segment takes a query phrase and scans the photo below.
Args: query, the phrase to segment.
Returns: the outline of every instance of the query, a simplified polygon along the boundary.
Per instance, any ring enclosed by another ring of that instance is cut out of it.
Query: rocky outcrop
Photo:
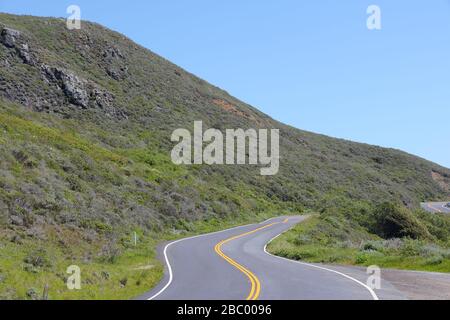
[[[23,61],[24,63],[29,64],[31,65],[35,63],[36,61],[33,57],[29,50],[29,48],[28,44],[24,43],[25,44],[21,44],[20,47],[17,48],[17,51],[20,57]]]
[[[116,47],[111,46],[104,50],[103,54],[103,58],[106,64],[105,69],[108,75],[115,80],[120,81],[125,79],[129,76],[128,71],[128,66],[124,65],[126,60],[124,54]]]
[[[30,51],[29,45],[25,39],[22,35],[20,31],[6,27],[1,30],[0,35],[0,41],[6,48],[14,49],[15,53],[21,58],[23,62],[27,64],[34,65],[37,61],[37,60]]]
[[[16,45],[16,43],[21,34],[20,31],[8,28],[3,28],[0,34],[0,42],[4,45],[9,48],[14,48]]]
[[[104,58],[109,59],[115,59],[117,58],[124,59],[125,57],[122,53],[120,49],[110,46],[109,48],[105,49],[103,54]]]
[[[128,75],[128,67],[125,66],[121,67],[118,68],[109,66],[106,70],[108,75],[115,80],[119,81],[122,80],[126,79]]]
[[[90,93],[91,100],[95,102],[98,107],[102,109],[108,109],[112,107],[114,103],[114,96],[110,93],[97,87],[93,87]]]
[[[83,108],[88,108],[89,101],[89,97],[86,88],[86,81],[82,80],[78,77],[72,73],[56,67],[51,67],[47,65],[43,65],[42,68],[44,75],[49,82],[53,82],[57,83],[64,93],[68,99],[70,103],[79,106]]]
[[[0,95],[10,100],[31,108],[36,111],[60,113],[66,116],[71,114],[70,110],[76,107],[82,110],[96,110],[103,112],[107,117],[119,119],[127,118],[126,114],[117,107],[115,95],[92,81],[83,78],[74,72],[59,66],[54,66],[47,63],[45,58],[40,53],[46,49],[39,47],[39,43],[34,43],[26,33],[0,24],[0,48],[3,52],[0,65],[4,74],[0,73]],[[98,59],[100,65],[111,78],[117,81],[123,80],[129,76],[125,56],[120,49],[109,43],[102,48],[98,48],[89,36],[81,33],[81,38],[76,41],[75,45],[86,59]],[[14,77],[17,66],[23,63],[30,65],[34,69],[29,69],[31,78]],[[39,77],[42,82],[36,81]],[[30,82],[33,77],[34,81]]]
[[[82,108],[83,109],[102,109],[108,116],[116,118],[126,118],[126,115],[115,107],[115,98],[113,94],[108,91],[101,88],[97,85],[76,75],[72,72],[58,67],[53,67],[43,64],[41,68],[44,79],[51,85],[58,87],[63,92],[69,103]]]

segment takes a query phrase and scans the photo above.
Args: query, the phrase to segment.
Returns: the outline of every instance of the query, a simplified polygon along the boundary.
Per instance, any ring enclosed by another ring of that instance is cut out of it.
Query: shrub
[[[44,268],[51,267],[52,265],[51,260],[48,256],[46,251],[43,249],[39,249],[32,252],[24,258],[24,262],[36,268]]]
[[[441,256],[446,259],[450,258],[450,250],[442,248],[437,245],[433,244],[428,244],[423,246],[422,246],[421,250],[420,255],[427,258],[430,257]]]
[[[37,291],[35,288],[31,288],[27,290],[26,294],[29,299],[34,300],[38,300],[39,298]]]
[[[359,253],[358,253],[355,258],[355,263],[358,264],[363,264],[367,262],[368,261],[368,257],[367,253],[363,252]]]
[[[293,242],[294,244],[299,246],[308,244],[312,242],[311,236],[307,234],[301,234],[293,240]]]
[[[375,219],[375,224],[372,228],[374,233],[385,239],[409,237],[413,239],[429,239],[431,236],[426,226],[415,217],[412,212],[406,208],[390,203],[384,203],[377,206],[373,214]]]
[[[444,259],[441,255],[437,255],[430,258],[425,261],[425,264],[430,265],[437,265],[441,264],[444,260]]]
[[[403,256],[419,256],[421,253],[424,244],[419,241],[411,239],[405,239],[401,248],[400,249],[400,254]]]
[[[101,261],[112,264],[116,263],[120,256],[121,256],[122,252],[121,248],[117,245],[116,240],[113,239],[106,242],[103,246],[99,255]]]
[[[364,243],[363,242],[362,249],[365,251],[381,251],[383,247],[383,243],[382,243],[379,241],[368,241]]]
[[[403,239],[397,238],[393,238],[383,241],[383,248],[387,249],[398,250],[403,246]]]
[[[121,287],[125,287],[126,286],[128,282],[128,278],[126,277],[125,277],[121,279],[120,278],[119,282],[121,286]]]

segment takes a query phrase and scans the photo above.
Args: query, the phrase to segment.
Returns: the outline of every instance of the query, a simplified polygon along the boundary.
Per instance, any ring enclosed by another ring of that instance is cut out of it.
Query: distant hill
[[[449,197],[450,170],[404,152],[327,137],[286,126],[140,46],[120,34],[93,23],[84,22],[82,30],[68,31],[64,20],[0,14],[0,52],[1,140],[0,203],[3,207],[4,222],[21,225],[40,221],[75,224],[80,226],[103,222],[107,225],[139,224],[151,227],[162,222],[210,217],[262,210],[270,203],[277,208],[318,208],[339,198],[376,202],[387,200],[398,200],[409,206],[417,206],[422,201]],[[246,166],[210,166],[176,167],[170,162],[170,133],[177,128],[192,128],[194,120],[203,120],[204,126],[221,129],[232,128],[279,128],[281,136],[281,168],[278,176],[260,177],[257,168]]]
[[[0,14],[0,119],[1,133],[0,201],[3,224],[31,228],[37,223],[73,224],[81,228],[104,223],[107,227],[137,224],[152,229],[166,223],[172,224],[181,219],[189,220],[238,214],[275,208],[292,210],[317,209],[343,199],[373,202],[396,200],[408,206],[417,206],[421,201],[449,198],[450,170],[404,152],[327,137],[286,126],[140,46],[120,34],[93,23],[84,22],[82,30],[68,31],[64,20]],[[170,133],[177,128],[192,128],[194,120],[203,120],[204,126],[221,129],[232,128],[279,128],[281,136],[281,168],[278,176],[260,177],[257,168],[248,166],[204,166],[178,167],[172,164],[169,157],[171,148]]]

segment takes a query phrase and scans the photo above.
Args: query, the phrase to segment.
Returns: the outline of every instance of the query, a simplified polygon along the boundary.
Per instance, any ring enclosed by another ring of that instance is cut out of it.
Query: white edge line
[[[173,274],[172,267],[168,258],[167,252],[170,246],[171,246],[177,243],[197,238],[217,234],[236,229],[246,227],[257,224],[259,223],[252,223],[254,224],[249,224],[235,227],[224,230],[214,232],[206,234],[194,236],[182,239],[181,239],[171,242],[165,246],[163,251],[164,255],[165,262],[167,266],[169,273],[169,279],[165,286],[159,291],[155,294],[146,300],[150,301],[154,299],[160,295],[170,286],[173,281]],[[274,219],[281,218],[279,217],[274,217],[266,220],[258,224],[261,224],[266,223]]]
[[[338,271],[315,265],[298,261],[285,258],[284,257],[276,256],[272,254],[267,251],[267,246],[273,241],[279,237],[283,234],[290,230],[291,229],[287,229],[287,230],[281,233],[270,240],[264,247],[264,252],[270,256],[288,261],[290,262],[299,264],[319,269],[335,273],[353,281],[359,284],[365,288],[369,291],[374,301],[375,300],[380,300],[376,294],[373,289],[368,286],[360,281],[352,277]]]

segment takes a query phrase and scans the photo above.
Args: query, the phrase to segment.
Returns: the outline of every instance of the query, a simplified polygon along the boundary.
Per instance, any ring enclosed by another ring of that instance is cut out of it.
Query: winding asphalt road
[[[148,300],[304,300],[355,300],[404,299],[403,295],[385,281],[382,290],[376,292],[366,285],[367,277],[365,270],[357,273],[353,270],[351,275],[328,266],[298,262],[270,255],[265,249],[267,243],[277,236],[306,219],[303,215],[294,217],[280,217],[257,224],[248,225],[210,234],[175,241],[163,247],[163,258],[166,264],[166,275],[162,282],[150,292],[138,298]]]
[[[421,204],[422,208],[429,212],[434,213],[450,213],[450,207],[447,207],[448,202],[432,202],[428,203],[423,203]]]

